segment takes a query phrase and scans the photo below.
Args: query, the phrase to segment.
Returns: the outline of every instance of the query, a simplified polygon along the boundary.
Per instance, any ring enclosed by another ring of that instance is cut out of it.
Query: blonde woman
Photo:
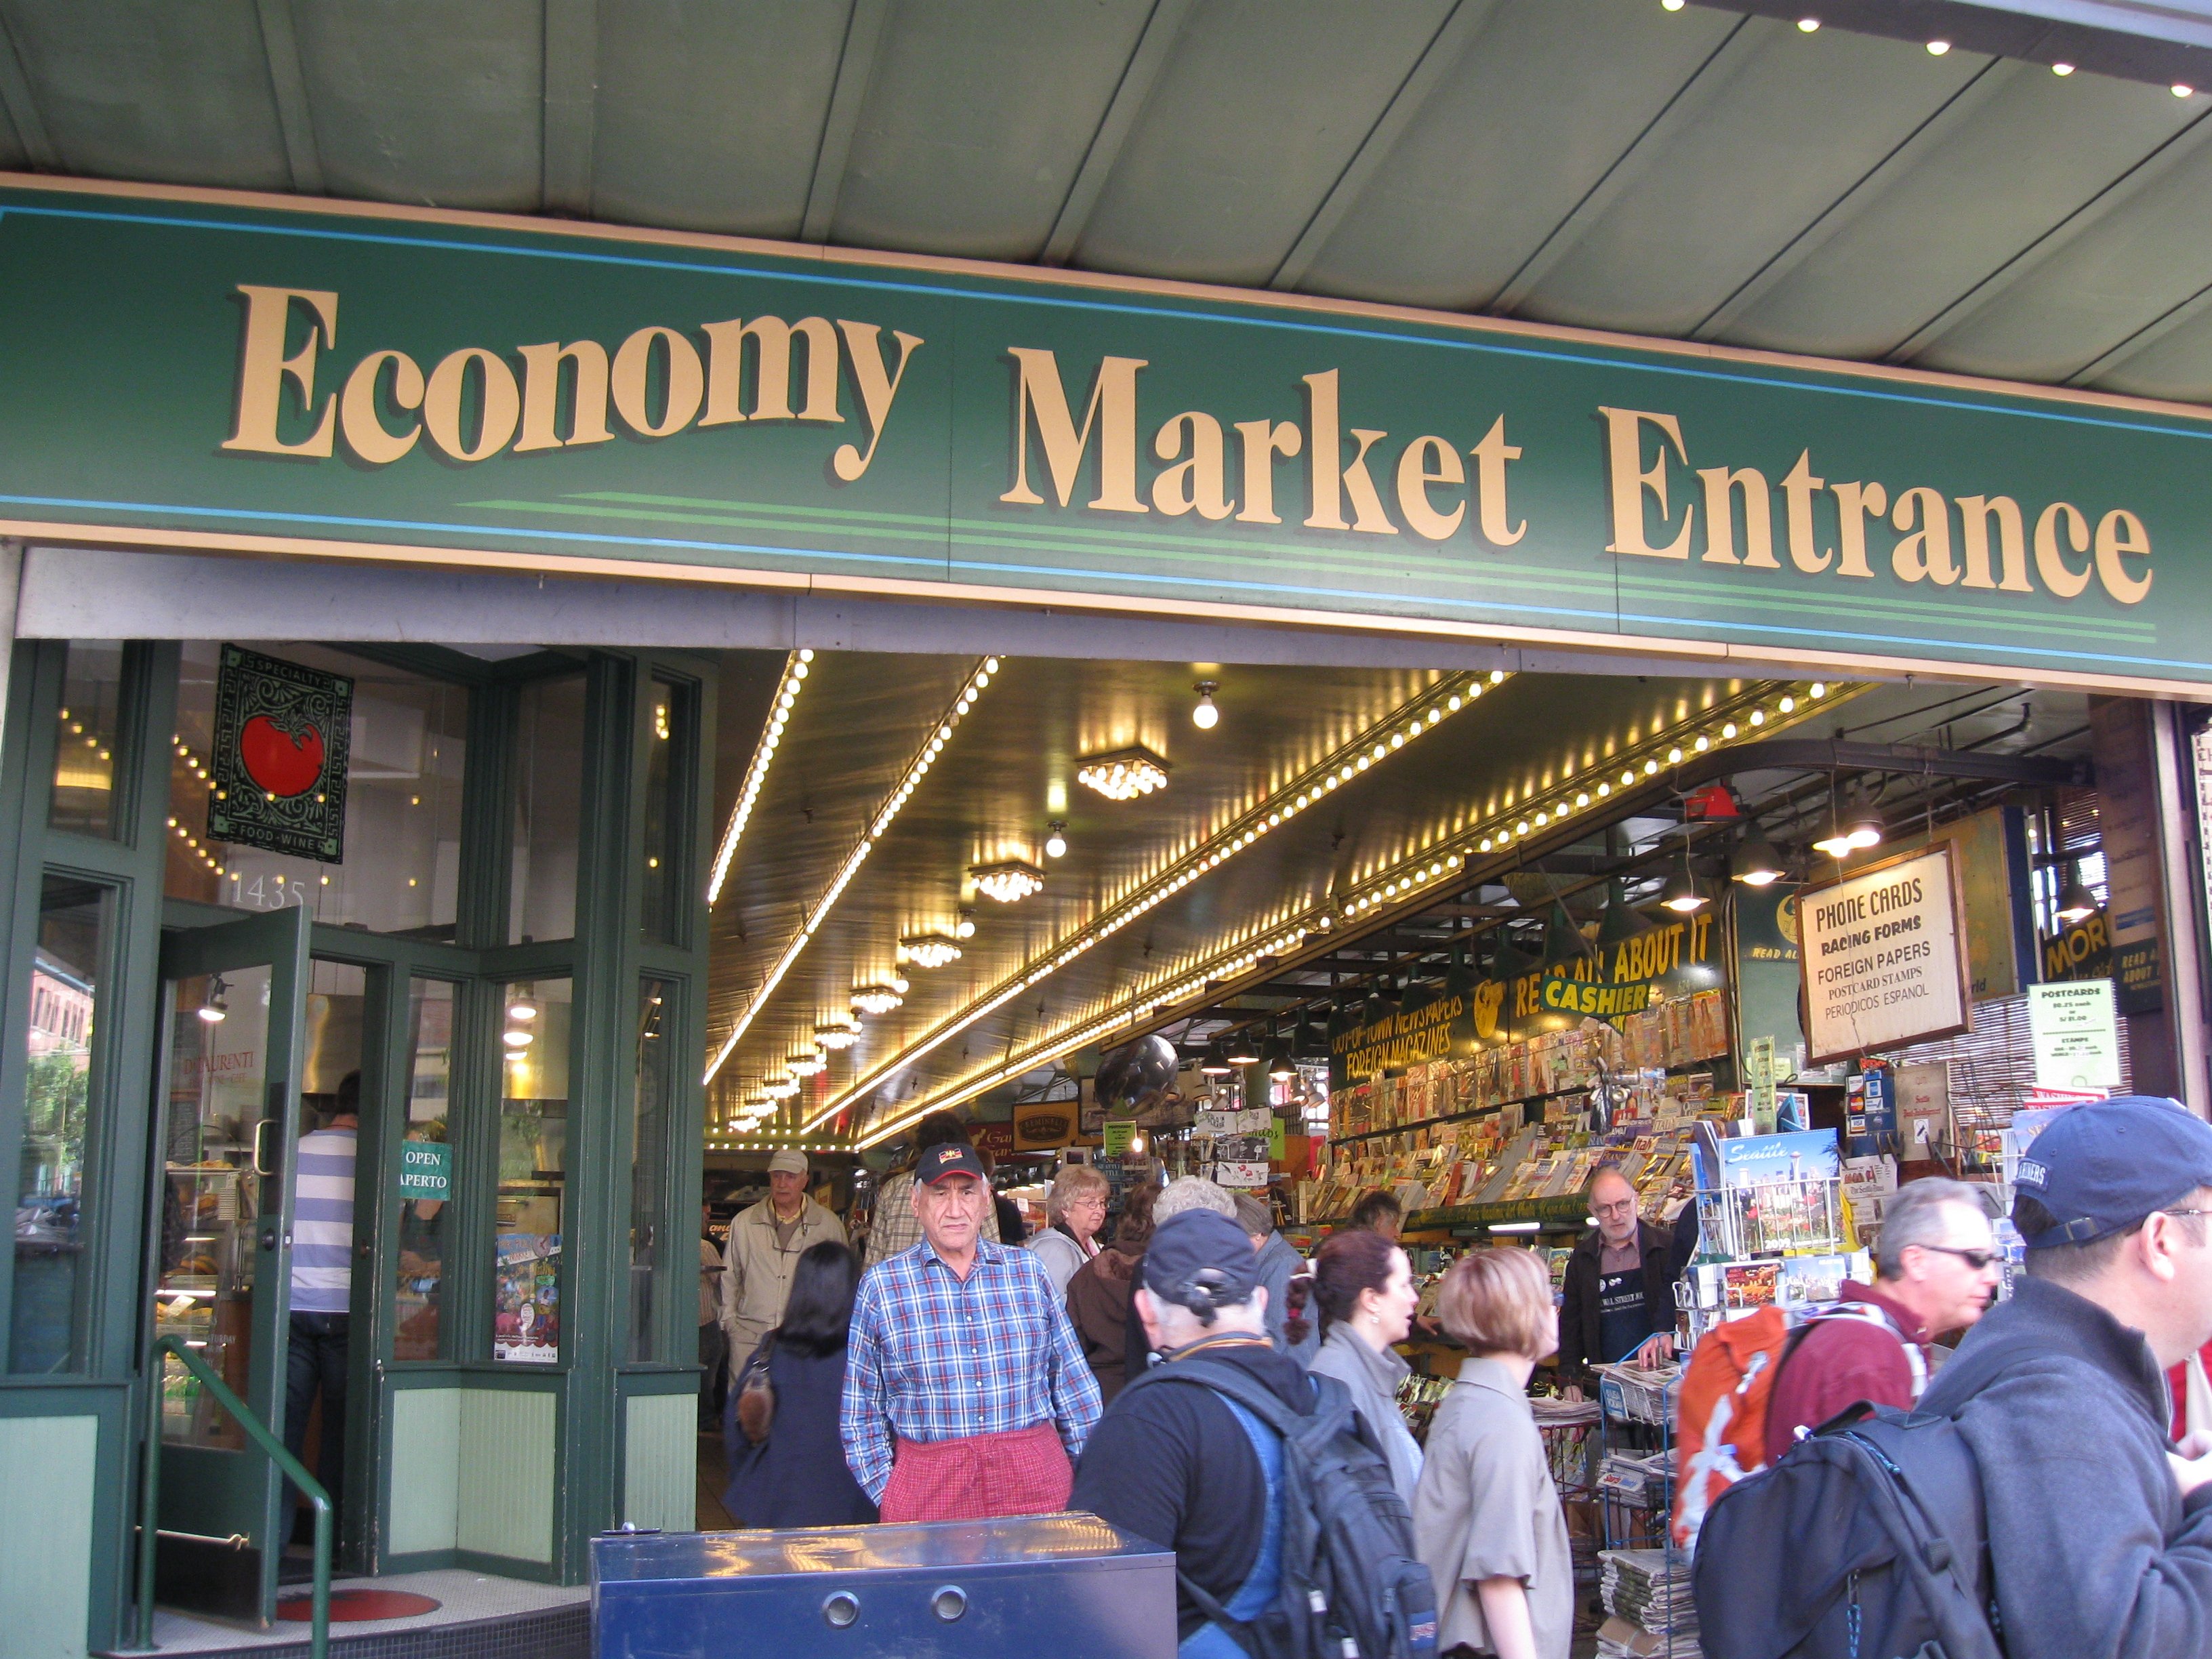
[[[1071,1164],[1058,1171],[1047,1197],[1048,1227],[1027,1243],[1027,1248],[1039,1257],[1057,1290],[1064,1295],[1071,1279],[1086,1262],[1097,1256],[1099,1248],[1095,1239],[1107,1217],[1109,1188],[1105,1177],[1088,1164]]]
[[[1438,1311],[1446,1333],[1470,1351],[1432,1421],[1413,1510],[1417,1553],[1431,1574],[1439,1603],[1438,1651],[1496,1655],[1498,1659],[1568,1659],[1573,1625],[1572,1568],[1567,1528],[1525,1389],[1534,1364],[1558,1347],[1558,1319],[1547,1267],[1531,1249],[1503,1247],[1471,1253],[1453,1266],[1439,1291]]]

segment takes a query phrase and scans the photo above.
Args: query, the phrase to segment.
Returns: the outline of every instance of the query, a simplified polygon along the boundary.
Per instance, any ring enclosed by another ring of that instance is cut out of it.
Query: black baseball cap
[[[2177,1203],[2201,1187],[2212,1187],[2212,1127],[2170,1097],[2125,1096],[2067,1108],[2040,1132],[2019,1161],[2014,1183],[2017,1194],[2034,1197],[2055,1219],[2053,1225],[2023,1239],[2028,1249],[2089,1243],[2131,1229],[2153,1212]]]
[[[969,1145],[956,1142],[933,1146],[921,1153],[914,1179],[927,1186],[954,1176],[966,1175],[982,1183],[988,1179],[981,1161]]]
[[[1144,1285],[1154,1294],[1211,1318],[1212,1308],[1247,1302],[1260,1277],[1252,1239],[1237,1223],[1209,1209],[1177,1212],[1158,1224],[1147,1248],[1143,1262]]]

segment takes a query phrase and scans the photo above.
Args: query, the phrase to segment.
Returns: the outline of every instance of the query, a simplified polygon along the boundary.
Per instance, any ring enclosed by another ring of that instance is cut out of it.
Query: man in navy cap
[[[2009,1659],[2155,1659],[2212,1653],[2212,1457],[2189,1461],[2207,1449],[2171,1447],[2165,1371],[2212,1337],[2212,1128],[2170,1099],[2129,1096],[2069,1109],[2039,1135],[2020,1163],[2013,1218],[2027,1246],[2027,1274],[2012,1296],[1975,1326],[1923,1396],[1920,1410],[1954,1417],[1979,1462],[1996,1594]]]
[[[927,1147],[916,1164],[909,1203],[922,1239],[872,1267],[859,1285],[851,1321],[840,1427],[848,1465],[887,1522],[943,1521],[1054,1512],[1066,1507],[1074,1462],[1100,1412],[1100,1394],[1058,1291],[1036,1254],[980,1236],[993,1207],[983,1163],[963,1139]]]
[[[1247,1413],[1210,1389],[1160,1386],[1155,1375],[1124,1389],[1094,1431],[1079,1468],[1071,1504],[1143,1537],[1167,1543],[1177,1556],[1179,1639],[1186,1659],[1216,1654],[1233,1659],[1243,1651],[1206,1614],[1185,1586],[1194,1584],[1238,1619],[1249,1620],[1271,1605],[1279,1589],[1280,1528],[1268,1525],[1271,1509],[1280,1507],[1281,1442]],[[1237,1367],[1302,1415],[1315,1409],[1315,1386],[1297,1361],[1273,1347],[1267,1330],[1267,1296],[1250,1238],[1237,1222],[1208,1208],[1176,1212],[1159,1224],[1146,1252],[1144,1284],[1133,1292],[1132,1305],[1165,1370],[1187,1366]]]

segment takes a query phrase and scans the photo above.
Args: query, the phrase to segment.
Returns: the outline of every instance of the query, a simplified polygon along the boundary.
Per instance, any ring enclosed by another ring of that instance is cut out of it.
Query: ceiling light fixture
[[[1067,843],[1065,835],[1066,825],[1065,822],[1055,820],[1048,824],[1048,834],[1043,849],[1047,858],[1057,859],[1065,856],[1067,851]]]
[[[210,1024],[220,1024],[226,1018],[228,1011],[228,984],[222,975],[216,975],[210,981],[206,1000],[197,1012],[201,1020]]]
[[[896,1009],[902,1003],[902,994],[889,985],[872,983],[857,988],[852,994],[851,1005],[860,1014],[878,1016]]]
[[[1950,40],[1938,38],[1927,41],[1926,49],[1930,55],[1939,57],[1948,54],[1951,48]]]
[[[1881,844],[1884,837],[1885,825],[1880,813],[1869,805],[1857,809],[1846,818],[1842,827],[1842,832],[1855,850],[1866,850]]]
[[[2190,83],[2175,82],[2170,88],[2172,94],[2178,99],[2186,99],[2192,96],[2195,89]]]
[[[1044,884],[1042,871],[1024,860],[1010,860],[969,867],[969,873],[979,891],[1001,903],[1014,903],[1040,890]]]
[[[1802,32],[1808,34],[1818,31],[1820,27],[1820,20],[1814,16],[1806,16],[1799,19],[1796,27]]]
[[[2056,75],[2062,77],[2069,76],[2075,72],[2075,66],[2072,63],[2061,61],[2053,63],[2051,66],[2052,72]]]
[[[1784,878],[1787,866],[1755,822],[1749,824],[1747,834],[1732,857],[1730,872],[1733,880],[1754,888],[1763,888]]]
[[[848,1017],[843,1019],[835,1019],[818,1024],[815,1028],[815,1035],[818,1046],[826,1050],[841,1050],[851,1047],[861,1035],[861,1028],[858,1020]]]
[[[815,654],[811,649],[802,649],[788,654],[769,715],[755,749],[732,812],[715,854],[707,895],[710,908],[718,900],[739,841],[748,823]]]
[[[1224,1056],[1232,1066],[1242,1066],[1257,1065],[1261,1058],[1261,1050],[1255,1042],[1249,1030],[1233,1033],[1229,1038],[1224,1051]]]
[[[1079,762],[1077,781],[1113,801],[1126,801],[1164,787],[1169,779],[1169,763],[1140,744],[1085,757]]]
[[[1233,1068],[1223,1051],[1219,1042],[1215,1042],[1208,1046],[1201,1060],[1200,1069],[1202,1074],[1210,1077],[1225,1077],[1231,1074]]]
[[[519,1029],[510,1029],[502,1033],[502,1042],[510,1048],[519,1049],[528,1047],[534,1042],[534,1034],[528,1030]]]
[[[2087,919],[2095,914],[2100,907],[2094,894],[2076,875],[2069,878],[2060,895],[2056,913],[2059,920],[2070,925]]]
[[[951,937],[933,933],[903,937],[898,941],[905,959],[921,969],[933,969],[959,959],[963,953],[960,946]]]
[[[1679,915],[1690,915],[1705,907],[1709,902],[1689,868],[1687,844],[1686,841],[1682,866],[1668,878],[1660,901],[1662,907]]]
[[[829,885],[807,912],[805,921],[746,1004],[705,1069],[702,1083],[710,1083],[732,1055],[752,1022],[829,916],[830,912],[927,774],[954,731],[1000,668],[1000,658],[985,657],[963,683],[963,690],[909,762],[896,788],[880,804],[863,837],[858,840]]]
[[[793,1051],[787,1056],[786,1067],[793,1077],[803,1078],[816,1075],[826,1066],[826,1058],[818,1048],[808,1047]]]
[[[1199,699],[1193,709],[1191,717],[1194,725],[1201,730],[1212,730],[1219,720],[1219,711],[1214,702],[1214,694],[1218,689],[1217,681],[1205,680],[1195,684],[1194,689],[1198,694]]]
[[[525,1021],[534,1019],[539,1012],[534,998],[534,984],[525,983],[518,987],[513,994],[507,1010],[507,1017],[512,1020]]]
[[[766,1079],[762,1085],[763,1092],[772,1099],[779,1101],[790,1099],[799,1092],[800,1084],[797,1078],[787,1075],[779,1075]]]

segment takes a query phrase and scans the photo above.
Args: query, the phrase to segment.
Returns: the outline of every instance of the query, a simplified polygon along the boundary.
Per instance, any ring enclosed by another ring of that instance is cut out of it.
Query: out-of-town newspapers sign
[[[1947,843],[1859,869],[1838,882],[1802,890],[1798,906],[1809,1064],[1820,1064],[1965,1031],[1970,1024],[1969,984],[1952,848]]]
[[[1345,615],[1505,640],[1746,647],[1820,664],[1939,663],[2144,686],[2212,684],[2211,418],[2199,410],[1347,302],[604,227],[18,177],[0,185],[0,532],[254,550],[720,579],[752,584],[1275,618]]]

